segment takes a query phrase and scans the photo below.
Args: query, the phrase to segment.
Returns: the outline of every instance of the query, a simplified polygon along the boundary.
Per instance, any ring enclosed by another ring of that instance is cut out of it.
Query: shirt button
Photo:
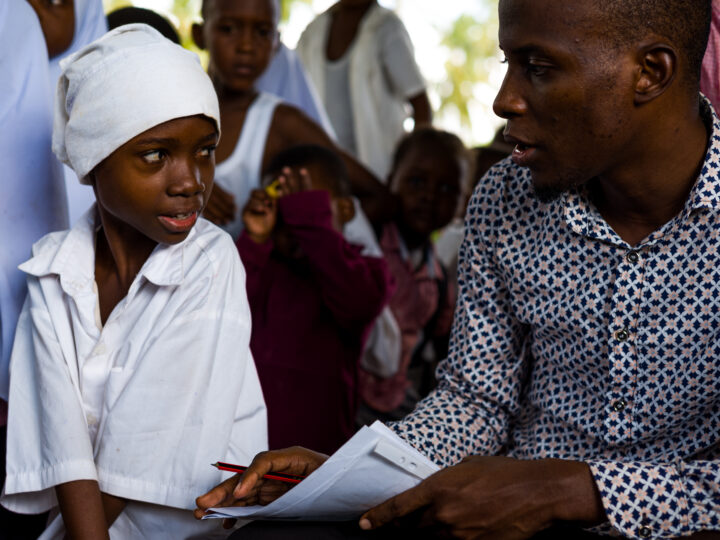
[[[651,536],[652,532],[650,528],[646,526],[644,526],[639,529],[638,534],[641,538],[648,538]]]
[[[631,251],[626,254],[626,258],[627,262],[634,264],[636,264],[639,260],[639,256],[637,252],[635,251]]]
[[[618,412],[622,412],[625,408],[627,404],[625,400],[621,399],[616,401],[611,406],[613,411]]]
[[[620,329],[622,330],[618,330],[615,334],[615,338],[619,341],[622,342],[626,341],[629,337],[629,332],[625,329]]]

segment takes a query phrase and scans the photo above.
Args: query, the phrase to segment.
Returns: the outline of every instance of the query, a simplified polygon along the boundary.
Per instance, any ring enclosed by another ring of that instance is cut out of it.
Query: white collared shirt
[[[33,247],[34,257],[20,267],[28,274],[28,298],[21,314],[12,355],[8,436],[7,477],[2,505],[17,511],[40,512],[56,505],[54,485],[76,479],[96,479],[102,492],[150,504],[129,504],[110,532],[127,526],[122,517],[139,524],[160,505],[178,509],[194,509],[194,499],[221,481],[220,473],[209,465],[218,460],[245,464],[267,447],[266,412],[260,386],[249,349],[250,315],[246,297],[244,270],[229,235],[201,218],[186,240],[176,245],[158,245],[103,326],[98,324],[94,268],[95,211],[94,207],[71,230],[47,235]],[[176,531],[164,516],[161,530],[140,530],[144,538],[186,537],[193,525],[191,513],[184,512]]]

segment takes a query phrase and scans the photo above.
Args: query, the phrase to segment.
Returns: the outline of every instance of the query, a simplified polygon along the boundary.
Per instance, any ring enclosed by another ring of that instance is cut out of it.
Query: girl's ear
[[[202,50],[206,50],[206,47],[203,30],[204,28],[204,24],[197,23],[193,23],[191,28],[192,36],[193,40],[197,47]]]
[[[351,197],[337,197],[337,205],[338,217],[340,221],[343,225],[347,223],[352,220],[355,216],[355,207],[353,201]]]

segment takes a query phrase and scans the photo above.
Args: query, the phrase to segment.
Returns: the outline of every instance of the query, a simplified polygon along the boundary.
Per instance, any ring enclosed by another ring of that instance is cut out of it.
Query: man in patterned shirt
[[[394,428],[401,436],[446,468],[420,484],[363,515],[359,525],[368,530],[411,514],[418,526],[440,527],[461,538],[527,538],[555,523],[575,523],[632,538],[672,538],[720,528],[720,256],[720,122],[699,94],[699,73],[709,28],[710,0],[499,0],[500,43],[509,67],[494,111],[507,120],[506,139],[516,145],[511,158],[495,166],[480,183],[469,206],[459,269],[459,297],[449,357],[439,368],[440,387]],[[321,457],[283,450],[258,456],[252,472],[262,474],[269,469],[308,472]],[[223,496],[242,498],[256,494],[257,475],[246,474],[239,488],[230,480]]]

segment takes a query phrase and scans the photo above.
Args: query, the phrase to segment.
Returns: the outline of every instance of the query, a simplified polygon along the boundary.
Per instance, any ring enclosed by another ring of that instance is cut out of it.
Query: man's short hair
[[[594,0],[594,4],[607,20],[607,27],[598,31],[606,33],[616,46],[623,46],[643,38],[649,31],[670,39],[684,57],[688,67],[688,82],[695,85],[699,84],[701,67],[709,36],[711,17],[711,0]]]
[[[321,181],[331,184],[325,186],[334,196],[343,197],[351,196],[351,192],[348,174],[345,164],[336,152],[328,148],[318,145],[309,144],[294,146],[280,152],[274,156],[263,174],[275,176],[280,173],[284,167],[296,168],[312,166],[320,167],[325,177]]]

